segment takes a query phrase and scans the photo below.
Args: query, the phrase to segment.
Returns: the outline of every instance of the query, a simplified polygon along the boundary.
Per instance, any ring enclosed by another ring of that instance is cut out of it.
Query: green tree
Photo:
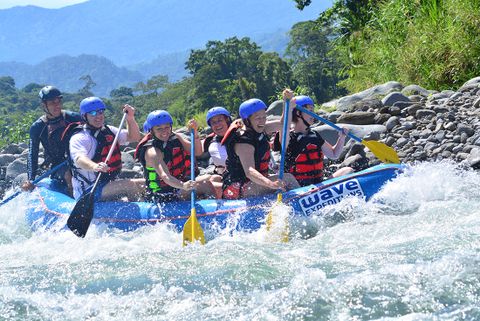
[[[193,50],[186,64],[186,68],[192,75],[193,89],[188,100],[189,104],[187,108],[194,114],[216,105],[221,105],[235,109],[240,101],[256,97],[268,102],[270,97],[290,83],[291,79],[290,66],[275,53],[263,53],[258,46],[248,38],[239,39],[235,37],[223,41],[208,41],[205,49]]]
[[[336,38],[332,28],[312,21],[306,21],[294,25],[290,32],[290,41],[287,47],[286,54],[291,60],[293,72],[293,77],[300,86],[308,88],[310,92],[309,94],[314,96],[316,101],[320,102],[329,100],[335,97],[345,94],[345,90],[336,86],[340,79],[340,74],[342,66],[333,53],[333,45],[331,39]]]

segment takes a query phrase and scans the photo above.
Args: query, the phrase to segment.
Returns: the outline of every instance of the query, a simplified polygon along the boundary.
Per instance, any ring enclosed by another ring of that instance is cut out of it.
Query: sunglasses
[[[105,111],[105,109],[99,109],[101,110],[96,110],[88,112],[86,113],[92,116],[103,115]]]

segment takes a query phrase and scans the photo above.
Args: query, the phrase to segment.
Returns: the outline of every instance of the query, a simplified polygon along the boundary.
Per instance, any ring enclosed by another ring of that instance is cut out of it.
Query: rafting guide
[[[360,184],[357,179],[353,179],[334,185],[329,188],[319,190],[314,193],[304,197],[299,200],[299,203],[304,214],[309,215],[329,205],[333,205],[338,203],[346,197],[352,196],[365,198],[365,195],[362,189]]]

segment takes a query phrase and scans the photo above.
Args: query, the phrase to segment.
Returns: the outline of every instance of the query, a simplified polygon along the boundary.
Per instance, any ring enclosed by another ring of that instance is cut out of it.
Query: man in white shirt
[[[130,199],[136,199],[144,189],[144,179],[116,179],[122,168],[120,145],[124,145],[130,142],[138,142],[142,136],[134,116],[135,109],[128,104],[124,105],[123,110],[126,114],[127,129],[120,130],[117,144],[112,146],[113,141],[119,130],[115,126],[105,125],[105,114],[106,106],[99,97],[87,97],[80,104],[80,113],[86,124],[76,126],[70,130],[72,134],[69,143],[69,154],[72,165],[73,177],[72,181],[74,198],[78,199],[94,182],[99,172],[103,173],[101,177],[97,191],[102,194],[100,200],[111,200],[125,195]],[[115,148],[110,158],[106,163],[107,155],[111,148]]]

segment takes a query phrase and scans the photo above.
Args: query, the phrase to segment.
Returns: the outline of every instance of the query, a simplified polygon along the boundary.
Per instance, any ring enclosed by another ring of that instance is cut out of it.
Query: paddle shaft
[[[317,114],[302,107],[297,105],[295,108],[301,112],[309,115],[319,120],[332,127],[338,131],[342,131],[342,128],[341,128],[334,123],[318,115]],[[362,139],[349,132],[347,135],[351,138],[360,143],[362,143]]]
[[[282,180],[284,175],[285,156],[286,150],[286,145],[287,135],[289,131],[288,124],[289,113],[290,105],[290,101],[287,99],[285,102],[285,108],[284,115],[283,128],[281,144],[281,154],[279,172],[279,179]]]
[[[191,180],[195,182],[195,136],[194,129],[192,128],[190,133],[191,147],[190,154],[191,152],[191,162],[190,166],[191,174]],[[195,189],[192,189],[191,194],[191,209],[194,209],[195,207],[196,192]]]
[[[65,165],[67,161],[63,161],[63,162],[55,166],[48,171],[43,174],[37,178],[32,182],[32,184],[36,184],[42,180],[55,172]],[[0,206],[4,205],[5,204],[17,196],[23,191],[21,189],[19,190],[4,200],[0,202]]]

